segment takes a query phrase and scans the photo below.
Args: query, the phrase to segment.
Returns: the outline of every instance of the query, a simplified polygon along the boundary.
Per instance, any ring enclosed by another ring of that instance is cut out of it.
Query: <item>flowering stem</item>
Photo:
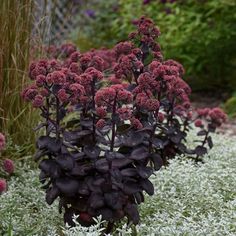
[[[209,132],[210,131],[207,131],[204,139],[202,142],[202,145],[200,146],[204,147],[204,145],[205,145],[208,138]],[[196,158],[196,162],[200,161],[199,160],[199,155],[197,155]]]
[[[173,117],[174,113],[174,107],[175,99],[174,97],[171,103],[170,108],[168,112],[168,124],[172,124]]]
[[[59,104],[59,100],[56,96],[56,137],[58,141],[60,137],[59,131],[60,123],[59,112],[60,102]]]
[[[153,126],[153,130],[149,140],[149,153],[151,153],[152,145],[152,139],[155,134],[156,129],[157,127],[157,123]]]
[[[49,123],[48,125],[49,121],[49,117],[50,111],[49,113],[50,109],[49,100],[50,99],[46,98],[46,110],[47,114],[46,123],[46,133],[47,137],[49,134]]]
[[[105,233],[107,235],[111,233],[113,229],[114,225],[114,223],[109,221],[106,228]]]
[[[91,85],[92,91],[92,109],[95,110],[95,81],[93,78],[92,87]],[[93,140],[95,143],[95,138],[96,126],[95,127],[96,120],[95,115],[93,112],[92,116],[93,126]]]
[[[115,123],[114,116],[116,113],[116,106],[117,100],[116,102],[117,98],[117,94],[114,99],[113,107],[112,112],[112,132],[111,145],[110,149],[112,152],[114,148],[115,134]]]

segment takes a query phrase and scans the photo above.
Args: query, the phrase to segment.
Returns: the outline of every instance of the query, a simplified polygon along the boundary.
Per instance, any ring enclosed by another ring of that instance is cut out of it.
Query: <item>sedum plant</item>
[[[224,122],[226,117],[222,111],[217,108],[203,112],[199,111],[193,117],[189,99],[191,89],[181,78],[184,73],[184,69],[179,63],[172,60],[164,61],[158,44],[156,40],[160,34],[159,30],[150,19],[143,17],[136,22],[137,30],[129,35],[130,41],[118,43],[112,50],[93,50],[83,54],[79,53],[73,45],[67,44],[59,48],[50,48],[50,55],[54,58],[46,60],[40,60],[31,64],[29,76],[34,83],[23,91],[22,95],[25,100],[31,102],[34,107],[40,109],[42,121],[36,129],[44,128],[44,134],[38,138],[36,145],[37,149],[34,160],[39,161],[40,179],[46,192],[46,202],[51,205],[55,199],[59,198],[59,210],[64,212],[64,221],[70,225],[74,226],[73,215],[78,215],[77,220],[83,226],[89,226],[95,224],[94,217],[101,216],[103,221],[107,222],[104,233],[110,233],[113,229],[115,223],[127,216],[129,224],[139,224],[138,204],[144,202],[144,191],[149,195],[154,195],[154,188],[152,183],[149,179],[155,170],[159,170],[163,164],[167,165],[169,160],[179,154],[189,154],[197,160],[207,152],[206,143],[212,148],[212,143],[209,133]],[[204,137],[194,149],[189,149],[186,144],[186,138],[192,122],[201,129],[197,135]]]
[[[7,180],[10,179],[11,175],[13,175],[15,170],[14,162],[10,159],[7,158],[0,162],[0,195],[7,190]],[[0,159],[1,157],[1,152],[5,149],[6,145],[6,139],[4,135],[0,131]]]

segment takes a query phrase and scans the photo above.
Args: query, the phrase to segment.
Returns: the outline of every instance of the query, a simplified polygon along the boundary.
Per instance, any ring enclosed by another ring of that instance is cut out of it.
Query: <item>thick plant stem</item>
[[[114,225],[114,223],[109,221],[106,228],[104,236],[105,235],[110,234],[112,232]]]
[[[151,153],[152,149],[152,138],[154,137],[157,126],[157,125],[156,123],[153,127],[153,130],[150,137],[149,144],[149,153]]]
[[[204,147],[204,145],[205,145],[208,138],[209,132],[208,130],[207,132],[203,141],[202,140],[202,145],[200,146]],[[196,156],[196,161],[194,162],[198,162],[199,160],[199,155]]]
[[[92,109],[95,110],[95,80],[93,80],[92,84],[91,88],[92,86]],[[95,143],[95,136],[96,128],[95,124],[96,120],[95,114],[92,114],[93,118],[92,117],[93,125],[93,140]]]
[[[47,97],[46,102],[47,115],[46,122],[46,135],[49,136],[49,124],[48,126],[49,121],[50,107],[49,103],[49,99]]]
[[[115,132],[116,134],[115,129],[115,123],[114,116],[116,113],[117,95],[116,95],[114,100],[112,112],[112,133],[111,144],[110,151],[112,152],[114,148],[115,134],[116,136]]]
[[[59,105],[59,100],[56,96],[56,137],[58,141],[60,137],[59,126],[60,128],[60,119],[59,114],[60,110],[59,112],[59,107],[60,103]]]
[[[170,108],[168,112],[168,125],[172,125],[174,113],[174,109],[175,99],[174,97],[173,100],[172,100]]]

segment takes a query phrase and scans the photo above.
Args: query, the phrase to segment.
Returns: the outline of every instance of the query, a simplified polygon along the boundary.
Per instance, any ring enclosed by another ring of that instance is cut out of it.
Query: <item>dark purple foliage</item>
[[[101,215],[104,220],[108,221],[106,233],[111,231],[114,223],[126,217],[130,223],[138,224],[139,220],[138,205],[144,201],[144,193],[154,195],[154,188],[149,179],[153,172],[159,170],[163,164],[167,165],[169,159],[173,158],[178,154],[187,154],[198,159],[207,152],[206,143],[211,149],[212,141],[209,134],[225,120],[225,116],[220,109],[199,110],[193,119],[189,98],[191,90],[187,84],[181,78],[184,72],[182,65],[172,60],[164,61],[159,46],[155,41],[160,33],[151,20],[143,17],[137,21],[137,30],[129,35],[133,42],[122,42],[118,44],[111,50],[93,50],[81,55],[70,43],[51,50],[54,59],[40,60],[31,64],[29,76],[35,82],[23,91],[22,95],[25,100],[31,101],[34,107],[40,109],[43,121],[35,130],[45,127],[45,134],[38,138],[35,160],[39,161],[40,179],[46,192],[46,202],[51,205],[55,199],[59,198],[59,210],[64,212],[64,220],[73,226],[72,217],[74,213],[79,215],[78,221],[85,226],[91,226],[94,222],[93,217]],[[186,147],[186,138],[192,122],[201,129],[197,136],[203,136],[203,141],[199,141],[196,148],[192,151]],[[68,117],[72,112],[73,118],[68,121]]]

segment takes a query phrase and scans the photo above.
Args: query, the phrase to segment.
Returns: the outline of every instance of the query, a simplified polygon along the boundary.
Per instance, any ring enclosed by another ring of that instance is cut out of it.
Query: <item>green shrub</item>
[[[230,117],[236,117],[236,93],[234,93],[233,96],[228,99],[225,103],[223,107],[225,111],[229,116]]]
[[[31,131],[31,127],[35,124],[35,117],[37,117],[36,113],[32,113],[32,108],[24,104],[19,95],[23,87],[25,86],[27,77],[27,71],[30,58],[30,48],[33,16],[32,14],[33,0],[24,0],[20,1],[14,0],[9,1],[4,0],[0,2],[0,48],[0,124],[1,130],[5,133],[9,133],[14,142],[18,144],[24,144],[28,142],[32,142],[34,135]]]
[[[143,1],[125,0],[120,0],[118,10],[113,9],[114,1],[106,1],[106,5],[102,1],[93,8],[95,12],[95,18],[81,16],[79,20],[79,25],[84,25],[80,29],[77,42],[82,50],[87,49],[92,46],[97,47],[105,46],[108,47],[116,42],[127,38],[127,34],[131,29],[130,22],[138,18],[142,15],[146,15],[151,18],[158,24],[163,35],[160,40],[166,58],[172,58],[181,62],[187,70],[186,78],[191,77],[190,82],[195,90],[202,89],[219,89],[226,89],[231,90],[236,84],[235,79],[236,75],[233,69],[235,64],[236,36],[236,28],[235,23],[236,17],[235,8],[236,4],[234,0],[227,0],[217,1],[213,0],[203,1],[188,0],[188,1],[178,0],[173,3],[162,3],[158,0],[153,0],[148,4],[143,5]],[[85,8],[92,7],[87,5]]]
[[[78,19],[78,26],[72,34],[72,38],[82,51],[86,51],[92,48],[99,48],[104,46],[107,47],[112,47],[120,39],[118,35],[114,35],[114,30],[112,27],[113,23],[118,20],[118,13],[119,15],[118,6],[118,1],[114,0],[105,1],[93,0],[88,2],[84,1],[80,7],[81,7],[80,11],[77,17]],[[124,35],[123,39],[127,39],[127,30]]]

